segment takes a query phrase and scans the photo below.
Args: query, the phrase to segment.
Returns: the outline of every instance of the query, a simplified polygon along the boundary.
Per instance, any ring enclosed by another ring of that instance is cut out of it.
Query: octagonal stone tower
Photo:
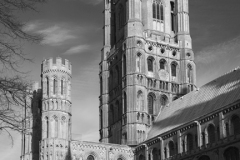
[[[52,159],[50,160],[63,159],[68,159],[69,144],[71,139],[71,115],[72,117],[71,110],[71,93],[70,95],[71,87],[71,77],[72,67],[68,60],[64,60],[64,61],[60,58],[56,58],[56,62],[53,62],[53,58],[49,58],[51,59],[44,60],[42,64],[41,72],[42,94],[42,138],[41,143],[40,154],[41,160],[47,160]]]

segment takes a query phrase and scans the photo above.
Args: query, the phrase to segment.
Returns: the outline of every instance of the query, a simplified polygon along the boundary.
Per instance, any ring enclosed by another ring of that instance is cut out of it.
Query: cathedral
[[[188,0],[104,0],[104,25],[103,29],[104,35],[99,74],[100,83],[99,110],[99,142],[74,141],[71,137],[71,127],[72,121],[71,82],[72,67],[70,61],[59,58],[43,60],[41,68],[41,90],[37,84],[33,86],[33,94],[31,98],[31,107],[26,116],[25,127],[28,128],[30,134],[23,134],[21,160],[240,160],[240,68],[235,69],[199,88],[196,85],[196,69],[189,27],[189,15]]]

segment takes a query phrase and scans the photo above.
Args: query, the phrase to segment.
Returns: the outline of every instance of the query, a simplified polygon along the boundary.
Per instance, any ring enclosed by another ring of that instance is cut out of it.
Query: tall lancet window
[[[64,80],[62,78],[61,83],[61,95],[63,95],[64,89]]]
[[[171,71],[172,77],[176,77],[177,75],[177,64],[173,62],[171,65]]]
[[[164,30],[164,9],[163,4],[156,1],[153,1],[152,8],[153,25],[153,29],[156,30],[163,32]]]
[[[141,54],[139,53],[137,54],[136,65],[136,70],[137,72],[141,72]]]
[[[127,71],[126,60],[126,55],[124,55],[123,58],[123,75],[125,76]]]
[[[167,63],[165,59],[161,59],[160,62],[160,69],[165,70],[166,70],[166,65]]]
[[[127,96],[125,92],[124,93],[124,112],[126,115],[127,111]]]
[[[55,77],[53,81],[53,94],[56,94],[57,92],[57,78]]]
[[[160,8],[160,20],[164,21],[162,20],[164,20],[164,16],[163,5],[161,3]]]
[[[155,98],[153,94],[149,94],[148,97],[148,112],[149,114],[153,114],[154,106],[154,98]]]
[[[149,72],[153,72],[153,63],[154,59],[152,57],[148,57],[147,61],[148,69]]]
[[[191,65],[189,64],[188,63],[187,70],[187,75],[188,83],[193,83],[193,69]]]
[[[156,3],[153,3],[152,5],[153,15],[153,19],[156,19]]]
[[[43,136],[44,138],[48,138],[49,128],[49,124],[48,117],[45,117],[45,121],[44,126],[45,124],[44,128],[44,132]]]
[[[175,6],[174,2],[171,1],[170,3],[171,7],[171,28],[174,33],[175,30],[175,21],[174,10]]]
[[[46,77],[46,89],[47,93],[45,94],[49,95],[49,79],[50,78]]]

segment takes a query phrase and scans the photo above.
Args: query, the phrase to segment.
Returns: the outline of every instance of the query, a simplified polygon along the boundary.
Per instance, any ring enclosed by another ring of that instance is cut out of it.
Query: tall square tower
[[[196,79],[196,70],[194,60],[194,54],[192,50],[192,43],[189,30],[189,15],[188,0],[104,0],[104,18],[104,44],[101,55],[100,70],[100,105],[99,110],[100,116],[100,141],[109,143],[124,144],[135,146],[145,140],[148,131],[155,119],[168,104],[172,101],[195,89]]]

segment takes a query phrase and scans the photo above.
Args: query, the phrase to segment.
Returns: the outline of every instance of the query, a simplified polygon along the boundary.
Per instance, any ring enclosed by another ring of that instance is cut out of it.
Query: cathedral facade
[[[72,114],[71,91],[71,75],[72,67],[69,61],[57,58],[55,63],[53,59],[44,60],[42,64],[41,83],[42,89],[33,88],[32,107],[24,125],[29,128],[29,134],[23,134],[21,160],[135,160],[239,160],[240,138],[240,72],[238,68],[212,81],[200,88],[196,88],[196,69],[189,28],[189,15],[188,0],[104,0],[104,44],[101,54],[100,71],[99,75],[100,79],[99,133],[100,143],[71,140],[71,118]]]

